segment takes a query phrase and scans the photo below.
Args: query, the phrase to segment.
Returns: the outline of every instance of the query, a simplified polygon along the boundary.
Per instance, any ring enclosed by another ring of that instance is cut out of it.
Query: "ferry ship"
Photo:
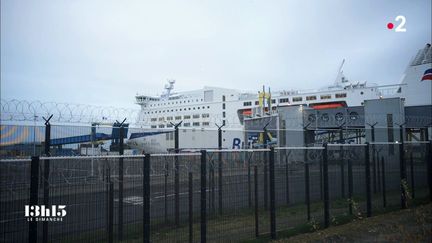
[[[274,92],[263,90],[259,92],[242,92],[237,90],[217,87],[206,87],[196,90],[184,92],[174,92],[175,80],[170,80],[165,87],[165,91],[160,96],[142,95],[136,95],[136,103],[142,107],[137,123],[141,128],[148,129],[150,132],[138,133],[133,133],[127,143],[132,147],[137,148],[149,153],[166,152],[174,147],[174,140],[173,127],[178,124],[180,134],[179,149],[216,148],[218,144],[217,133],[218,126],[223,126],[223,136],[222,147],[233,149],[245,147],[243,125],[244,119],[251,116],[263,116],[277,112],[278,107],[287,106],[307,106],[317,110],[341,107],[349,107],[362,106],[365,100],[384,98],[400,97],[405,100],[405,106],[430,106],[432,99],[432,48],[428,43],[410,62],[399,84],[385,85],[369,84],[365,82],[352,82],[345,77],[342,70],[344,62],[340,66],[336,80],[333,84],[317,90],[298,91],[294,90],[286,90]]]

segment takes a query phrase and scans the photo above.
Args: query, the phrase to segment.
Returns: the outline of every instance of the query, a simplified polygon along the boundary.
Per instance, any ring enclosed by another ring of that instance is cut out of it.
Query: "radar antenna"
[[[171,92],[174,88],[175,80],[168,80],[168,84],[165,84],[164,89],[166,90],[162,93],[161,98],[164,100],[168,100],[169,96],[170,96]]]

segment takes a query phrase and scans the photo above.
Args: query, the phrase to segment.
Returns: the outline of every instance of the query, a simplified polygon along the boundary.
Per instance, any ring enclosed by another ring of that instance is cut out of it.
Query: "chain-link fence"
[[[258,237],[275,237],[327,227],[392,210],[406,207],[431,200],[431,144],[427,142],[404,143],[328,144],[305,147],[277,147],[258,149],[213,149],[190,151],[176,151],[166,154],[42,157],[35,156],[30,159],[3,159],[0,163],[0,226],[1,242],[102,242],[122,241],[183,242],[212,242],[249,240]]]

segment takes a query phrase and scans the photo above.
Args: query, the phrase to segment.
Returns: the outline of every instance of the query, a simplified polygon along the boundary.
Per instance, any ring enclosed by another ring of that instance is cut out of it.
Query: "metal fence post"
[[[402,141],[399,145],[399,149],[400,169],[400,179],[401,201],[401,207],[402,209],[406,209],[407,205],[406,206],[407,200],[406,202],[407,197],[407,193],[406,188],[407,184],[406,175],[406,166],[404,156],[404,145]]]
[[[39,156],[32,156],[31,159],[31,172],[30,177],[30,200],[29,205],[30,207],[38,205],[38,197],[39,175]],[[32,243],[36,243],[37,241],[37,223],[33,218],[33,220],[29,222],[29,242]]]
[[[323,186],[323,161],[322,158],[319,162],[319,178],[320,194],[320,200],[323,200],[324,189]]]
[[[218,194],[219,214],[222,215],[223,211],[223,168],[222,153],[218,153],[218,184],[219,182],[218,189],[219,189]]]
[[[310,221],[310,193],[309,176],[309,165],[307,159],[307,157],[304,163],[305,182],[305,199],[307,210],[307,220]],[[307,153],[307,150],[304,152]]]
[[[108,242],[111,243],[113,242],[113,232],[114,210],[114,205],[113,207],[114,201],[114,186],[113,182],[109,181],[109,197],[108,201],[109,205],[108,206]]]
[[[201,150],[201,202],[201,206],[200,204],[201,210],[201,216],[200,214],[201,220],[201,242],[204,243],[206,242],[207,226],[207,214],[206,210],[207,206],[206,201],[206,196],[207,182],[206,184],[207,177],[207,173],[206,162],[207,164],[206,157],[206,150]]]
[[[44,174],[43,179],[44,177],[43,190],[43,204],[44,204],[46,208],[50,208],[49,191],[49,184],[50,164],[50,160],[45,158],[44,163]],[[52,117],[52,114],[48,119],[45,119],[45,141],[44,152],[46,157],[50,157],[50,138],[51,126],[49,122],[49,121]],[[47,243],[48,241],[48,222],[44,220],[43,225],[43,233],[42,242]]]
[[[178,156],[174,156],[174,181],[175,211],[175,225],[178,227],[180,224],[180,217],[179,198],[179,163]],[[178,126],[180,123],[176,125],[175,126],[174,136],[175,148],[175,153],[179,153],[179,131]]]
[[[264,198],[263,196],[264,202],[264,207],[266,211],[268,208],[268,159],[267,152],[263,152],[263,157],[264,167],[263,165],[264,181],[263,185],[264,187]]]
[[[270,225],[271,237],[272,239],[276,239],[276,217],[275,212],[276,214],[275,199],[275,180],[274,161],[275,163],[274,154],[274,149],[275,148],[271,147],[269,153],[269,164],[270,194]]]
[[[253,155],[249,156],[247,161],[248,171],[248,176],[247,174],[248,178],[248,205],[250,209],[252,206],[252,199],[251,178],[251,169],[250,160],[252,156]]]
[[[351,159],[349,159],[347,160],[348,164],[348,188],[349,206],[349,214],[352,215],[353,211],[353,203],[352,199],[353,193],[353,180],[352,167],[352,163]]]
[[[369,144],[370,143],[366,142],[365,153],[365,178],[366,184],[365,182],[366,190],[366,205],[367,217],[370,217],[371,215],[371,189],[370,166],[370,161]]]
[[[269,155],[266,153],[268,152],[263,152],[263,158],[264,166],[263,170],[264,176],[264,184],[263,182],[264,190],[264,207],[266,211],[268,208],[268,185],[269,187],[268,182],[269,178],[268,177],[268,173]],[[263,140],[264,138],[263,144],[263,148],[267,148],[268,146],[268,137],[267,126],[270,124],[268,123],[264,126],[263,131]]]
[[[377,189],[379,193],[381,190],[381,181],[380,177],[381,175],[380,162],[379,153],[380,152],[376,151],[375,155],[376,160],[377,172]]]
[[[414,171],[413,153],[411,150],[410,157],[410,174],[412,195],[413,200],[415,197],[415,188]]]
[[[219,191],[218,195],[219,213],[221,216],[223,212],[223,170],[222,153],[218,153],[218,187]],[[224,125],[223,123],[221,126],[215,125],[218,126],[218,150],[222,150],[222,128]]]
[[[290,201],[289,196],[289,170],[288,155],[286,155],[285,158],[285,169],[286,181],[285,185],[286,193],[286,204],[289,204]]]
[[[144,160],[143,171],[143,242],[148,243],[150,242],[150,165],[151,162],[150,158],[150,154],[145,154]]]
[[[374,149],[375,144],[373,144],[371,145],[372,149],[372,154],[371,152],[372,158],[372,181],[373,193],[376,194],[377,192],[377,181],[376,162],[375,151],[375,147]]]
[[[214,166],[214,162],[212,159],[209,165],[210,167],[210,191],[211,189],[210,199],[211,213],[214,214],[215,210],[215,177]]]
[[[330,222],[329,207],[329,199],[328,180],[328,156],[327,151],[328,153],[328,148],[327,143],[324,143],[323,146],[324,146],[323,155],[323,190],[324,196],[323,194],[324,200],[324,224],[326,228],[329,227]]]
[[[105,159],[104,164],[105,175],[106,189],[106,210],[105,212],[107,216],[106,219],[106,231],[109,232],[110,221],[109,217],[110,213],[110,184],[111,180],[110,177],[111,173],[111,169],[107,160],[108,159]]]
[[[341,197],[344,198],[345,198],[345,183],[344,168],[344,164],[343,157],[344,147],[342,146],[340,146],[340,155],[341,153],[340,160],[340,164],[341,182]],[[339,126],[339,143],[341,144],[345,143],[344,141],[343,126],[346,124],[344,123]]]
[[[386,197],[386,187],[385,172],[385,168],[384,157],[381,157],[381,161],[382,177],[381,175],[382,179],[382,193],[383,203],[383,207],[385,208],[387,204]]]
[[[165,161],[165,165],[164,182],[164,219],[165,223],[168,223],[168,198],[167,200],[168,192],[168,180],[169,172],[168,174],[169,169],[169,165],[168,162]]]
[[[427,164],[428,175],[429,193],[430,201],[432,201],[432,141],[429,141],[428,148],[428,158],[426,162]]]
[[[255,236],[258,237],[259,237],[259,221],[258,212],[259,214],[258,207],[259,200],[258,197],[258,168],[256,164],[254,167],[254,189],[255,213]]]
[[[344,147],[342,146],[340,146],[340,155],[341,153],[340,160],[340,165],[341,181],[341,197],[344,198],[345,198],[345,177],[344,172],[345,174],[344,164],[343,155],[344,151]]]
[[[124,177],[124,173],[123,168],[124,170],[124,165],[123,156],[119,157],[119,191],[118,196],[119,194],[119,198],[118,207],[119,205],[118,212],[118,239],[120,242],[123,238],[123,201]],[[120,124],[119,133],[119,155],[123,155],[124,153],[124,129],[123,124]]]
[[[189,242],[192,243],[193,241],[193,175],[192,171],[189,171],[188,176],[188,182],[189,208]]]
[[[377,191],[376,184],[376,170],[375,165],[376,167],[375,150],[375,126],[379,123],[377,122],[376,122],[373,124],[366,123],[371,127],[371,133],[372,151],[372,160],[373,178],[373,183],[374,193],[378,192]],[[368,147],[370,146],[368,145],[367,145]]]

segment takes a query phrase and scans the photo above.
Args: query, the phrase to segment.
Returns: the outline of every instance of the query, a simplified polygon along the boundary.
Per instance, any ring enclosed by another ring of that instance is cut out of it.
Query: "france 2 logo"
[[[404,15],[400,15],[395,18],[396,23],[400,21],[399,25],[396,27],[394,31],[397,32],[405,32],[407,31],[405,26],[406,22],[406,17]],[[396,26],[391,22],[390,21],[387,25],[387,27],[390,31],[391,30]]]

